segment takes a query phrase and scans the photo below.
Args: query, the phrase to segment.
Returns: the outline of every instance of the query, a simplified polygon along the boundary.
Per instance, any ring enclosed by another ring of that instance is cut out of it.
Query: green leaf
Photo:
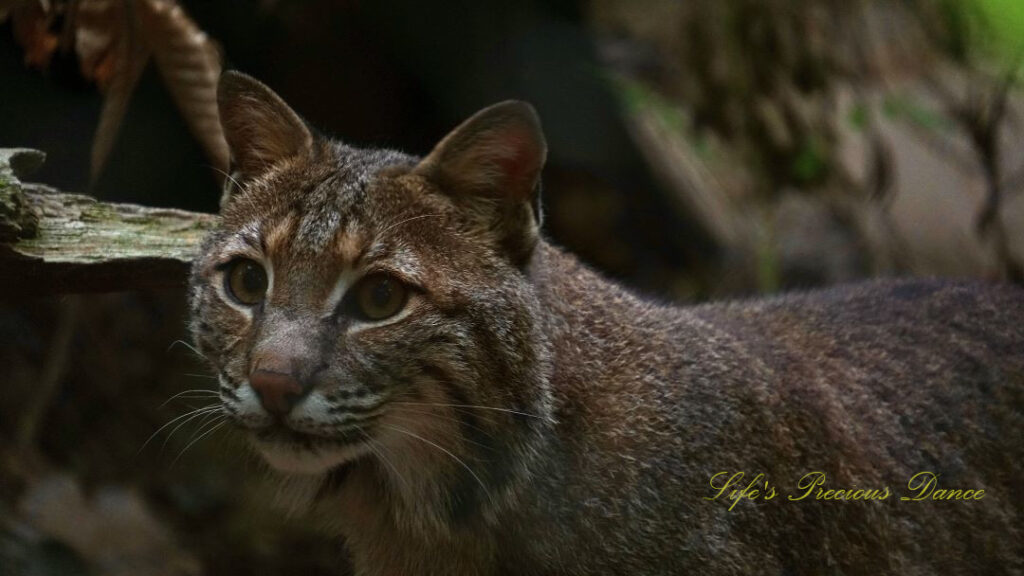
[[[971,0],[977,3],[987,21],[990,25],[996,49],[1004,52],[1007,57],[1014,58],[1019,58],[1024,47],[1024,0]]]

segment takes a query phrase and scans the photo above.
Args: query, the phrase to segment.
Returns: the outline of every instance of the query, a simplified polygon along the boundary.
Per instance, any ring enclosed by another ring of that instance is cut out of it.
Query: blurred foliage
[[[932,108],[927,107],[908,95],[894,94],[886,97],[882,104],[882,111],[889,118],[906,120],[926,129],[945,132],[955,130],[955,124],[945,115]]]
[[[974,0],[979,6],[986,18],[990,22],[991,30],[998,48],[1002,50],[1006,56],[1015,59],[1019,59],[1024,48],[1024,4],[1018,0]]]
[[[655,114],[688,142],[705,144],[690,151],[707,151],[706,143],[715,142],[716,159],[699,152],[691,159],[656,143],[648,156],[664,156],[663,165],[702,164],[710,176],[671,185],[695,209],[710,197],[730,199],[711,212],[732,212],[733,227],[735,240],[722,252],[734,254],[722,261],[732,269],[708,282],[718,293],[732,279],[761,291],[833,282],[862,276],[906,272],[918,268],[887,208],[899,192],[897,169],[889,142],[895,125],[906,125],[929,146],[970,172],[983,172],[989,196],[1001,197],[1002,164],[1013,155],[1001,154],[1001,132],[1017,112],[1000,104],[1016,83],[1006,72],[1018,63],[1005,58],[1007,43],[993,30],[1018,25],[1019,2],[1012,9],[987,0],[768,0],[695,0],[691,2],[595,0],[589,17],[605,44],[606,60],[621,78],[613,84],[631,115]],[[865,257],[846,260],[857,267],[836,275],[835,258],[824,252],[774,253],[791,245],[824,244],[791,229],[743,234],[742,230],[774,229],[775,205],[795,206],[783,198],[796,192],[805,205],[845,229],[850,248]],[[994,241],[998,261],[1012,261],[1008,238]]]

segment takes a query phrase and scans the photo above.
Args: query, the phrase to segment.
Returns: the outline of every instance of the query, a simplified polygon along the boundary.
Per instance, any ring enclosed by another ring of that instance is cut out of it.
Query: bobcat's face
[[[458,132],[480,139],[482,130],[468,121],[422,162],[395,152],[365,151],[313,138],[290,110],[253,80],[234,75],[222,79],[221,116],[243,179],[223,207],[221,228],[207,240],[192,277],[193,334],[200,349],[218,372],[223,409],[236,424],[250,431],[258,450],[274,468],[296,473],[319,473],[358,460],[374,460],[403,479],[433,476],[470,493],[489,492],[508,474],[500,460],[515,457],[538,418],[548,417],[544,340],[536,324],[534,295],[523,271],[537,231],[529,202],[508,202],[471,181],[472,192],[460,177],[497,178],[501,173],[472,174],[473,164],[461,164],[463,175],[447,172],[472,149]]]

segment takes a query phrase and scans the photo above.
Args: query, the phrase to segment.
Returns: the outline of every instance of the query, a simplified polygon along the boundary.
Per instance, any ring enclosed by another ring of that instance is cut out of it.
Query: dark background
[[[226,67],[241,70],[266,82],[313,125],[329,135],[360,146],[393,148],[424,155],[448,130],[480,108],[508,98],[526,99],[540,111],[549,145],[548,203],[560,202],[560,181],[613,190],[624,198],[621,222],[594,222],[631,246],[631,257],[607,262],[617,276],[643,278],[655,291],[669,291],[659,269],[684,265],[687,250],[700,250],[700,238],[686,228],[678,228],[680,215],[668,215],[649,172],[626,133],[607,72],[599,63],[594,41],[582,23],[581,7],[573,2],[337,2],[313,0],[298,2],[183,2],[202,29],[223,46]],[[89,150],[103,96],[80,76],[75,54],[58,54],[45,74],[25,68],[12,34],[0,34],[0,102],[0,145],[34,147],[48,152],[48,162],[33,178],[66,190],[86,190],[103,199],[215,212],[219,193],[201,149],[189,133],[154,67],[147,68],[136,92],[109,162],[94,186],[89,189]],[[560,221],[555,217],[548,232],[572,248],[573,238],[559,233]]]

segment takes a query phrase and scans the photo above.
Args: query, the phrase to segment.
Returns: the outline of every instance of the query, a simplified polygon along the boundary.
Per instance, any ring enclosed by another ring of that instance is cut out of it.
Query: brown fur
[[[209,240],[192,276],[195,340],[221,375],[225,412],[258,435],[270,420],[245,396],[253,351],[269,349],[295,357],[297,378],[312,383],[311,397],[332,407],[332,416],[294,418],[311,439],[291,446],[304,465],[333,450],[353,450],[339,464],[301,475],[316,491],[312,513],[345,538],[358,574],[773,574],[1022,574],[1024,443],[1024,291],[1014,287],[935,281],[889,281],[750,302],[679,308],[648,302],[607,281],[539,237],[534,185],[543,160],[543,138],[532,111],[521,104],[502,104],[472,118],[422,161],[394,152],[360,150],[306,135],[262,84],[231,74],[220,98],[226,130],[239,129],[257,147],[251,158],[273,149],[281,158],[241,179],[224,207],[221,228]],[[340,312],[324,316],[322,307],[342,280],[382,268],[416,287],[400,320],[363,327]],[[239,255],[271,262],[274,287],[268,301],[248,314],[224,302],[217,266]],[[787,501],[801,475],[825,471],[829,488],[889,488],[886,501]],[[764,473],[779,494],[771,500],[708,500],[716,472]],[[926,469],[938,474],[941,487],[985,489],[983,500],[902,502],[910,476]],[[372,398],[378,415],[357,421],[358,434],[345,422],[360,401]],[[239,104],[255,102],[259,113],[249,116]]]

